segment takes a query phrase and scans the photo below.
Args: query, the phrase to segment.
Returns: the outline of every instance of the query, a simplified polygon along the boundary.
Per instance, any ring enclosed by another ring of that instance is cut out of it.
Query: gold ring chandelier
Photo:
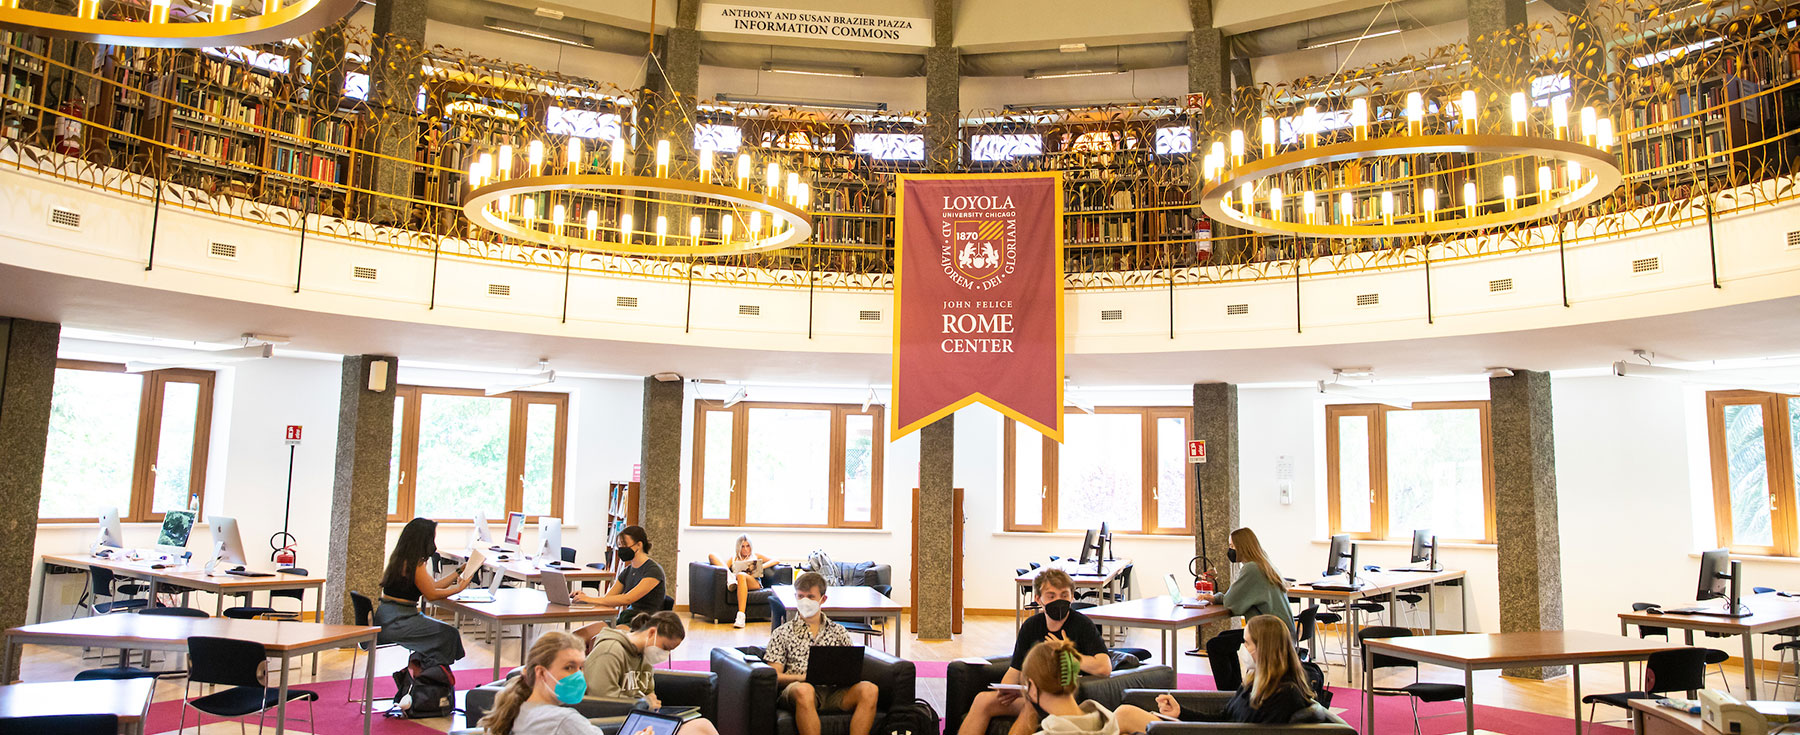
[[[150,0],[146,20],[103,19],[101,0],[78,0],[75,16],[19,8],[20,0],[0,0],[0,27],[39,35],[116,45],[171,48],[194,48],[271,43],[304,36],[345,17],[361,0],[301,0],[284,6],[281,0],[262,0],[260,14],[236,16],[232,0],[212,0],[210,17],[176,22],[171,17],[172,0]]]
[[[1269,234],[1348,238],[1389,238],[1496,227],[1532,221],[1591,203],[1611,193],[1622,179],[1614,154],[1612,119],[1598,116],[1593,107],[1582,107],[1573,129],[1564,96],[1551,100],[1547,136],[1533,133],[1531,106],[1522,92],[1511,95],[1511,133],[1480,132],[1477,93],[1465,90],[1457,104],[1459,132],[1424,133],[1424,102],[1419,92],[1407,93],[1404,126],[1392,125],[1390,135],[1371,137],[1368,100],[1354,99],[1348,115],[1350,140],[1320,144],[1322,118],[1315,107],[1304,108],[1293,144],[1282,145],[1274,118],[1261,119],[1261,157],[1247,159],[1243,131],[1233,129],[1227,141],[1214,141],[1203,159],[1202,210],[1219,222]],[[1433,183],[1453,183],[1460,177],[1461,205],[1435,190]],[[1405,164],[1362,181],[1365,170],[1392,158]],[[1417,160],[1428,155],[1451,165],[1430,171],[1418,170]]]
[[[766,162],[759,181],[748,153],[735,157],[735,177],[714,176],[714,152],[706,147],[698,150],[694,180],[671,176],[668,140],[656,144],[654,175],[627,174],[628,143],[620,137],[610,141],[610,164],[603,166],[592,153],[583,151],[582,138],[570,137],[564,148],[563,164],[545,164],[546,146],[540,141],[531,141],[523,152],[524,176],[512,177],[520,155],[509,144],[479,156],[469,169],[469,191],[463,203],[464,216],[473,224],[496,233],[549,246],[632,255],[669,256],[717,256],[761,252],[801,244],[813,236],[812,221],[805,211],[811,191],[796,171],[783,172],[778,162]]]

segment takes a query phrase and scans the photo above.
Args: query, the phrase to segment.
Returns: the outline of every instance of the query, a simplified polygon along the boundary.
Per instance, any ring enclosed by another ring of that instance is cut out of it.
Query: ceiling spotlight
[[[877,401],[877,395],[873,387],[870,387],[861,407],[861,413],[868,413],[870,406]]]

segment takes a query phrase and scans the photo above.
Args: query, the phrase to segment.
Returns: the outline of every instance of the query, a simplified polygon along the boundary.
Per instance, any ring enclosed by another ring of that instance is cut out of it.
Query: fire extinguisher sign
[[[285,428],[284,440],[287,445],[294,446],[301,444],[302,440],[302,425],[287,425]]]
[[[1187,451],[1186,455],[1189,462],[1194,464],[1205,463],[1207,459],[1206,446],[1206,440],[1191,440],[1187,442]]]

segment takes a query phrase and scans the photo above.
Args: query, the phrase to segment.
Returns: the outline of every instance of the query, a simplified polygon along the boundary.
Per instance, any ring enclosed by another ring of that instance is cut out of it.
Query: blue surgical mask
[[[578,670],[573,673],[557,681],[554,688],[554,693],[558,701],[567,705],[573,705],[578,703],[584,698],[586,691],[585,672]]]

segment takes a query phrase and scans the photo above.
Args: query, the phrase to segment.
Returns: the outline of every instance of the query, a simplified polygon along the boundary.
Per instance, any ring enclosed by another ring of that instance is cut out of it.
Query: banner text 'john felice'
[[[1014,315],[1010,312],[1000,313],[942,313],[942,334],[979,335],[983,336],[944,338],[939,347],[945,353],[1013,353],[1013,339],[986,335],[1014,334],[1015,328]],[[943,307],[947,309],[1012,309],[1012,301],[946,301]]]

